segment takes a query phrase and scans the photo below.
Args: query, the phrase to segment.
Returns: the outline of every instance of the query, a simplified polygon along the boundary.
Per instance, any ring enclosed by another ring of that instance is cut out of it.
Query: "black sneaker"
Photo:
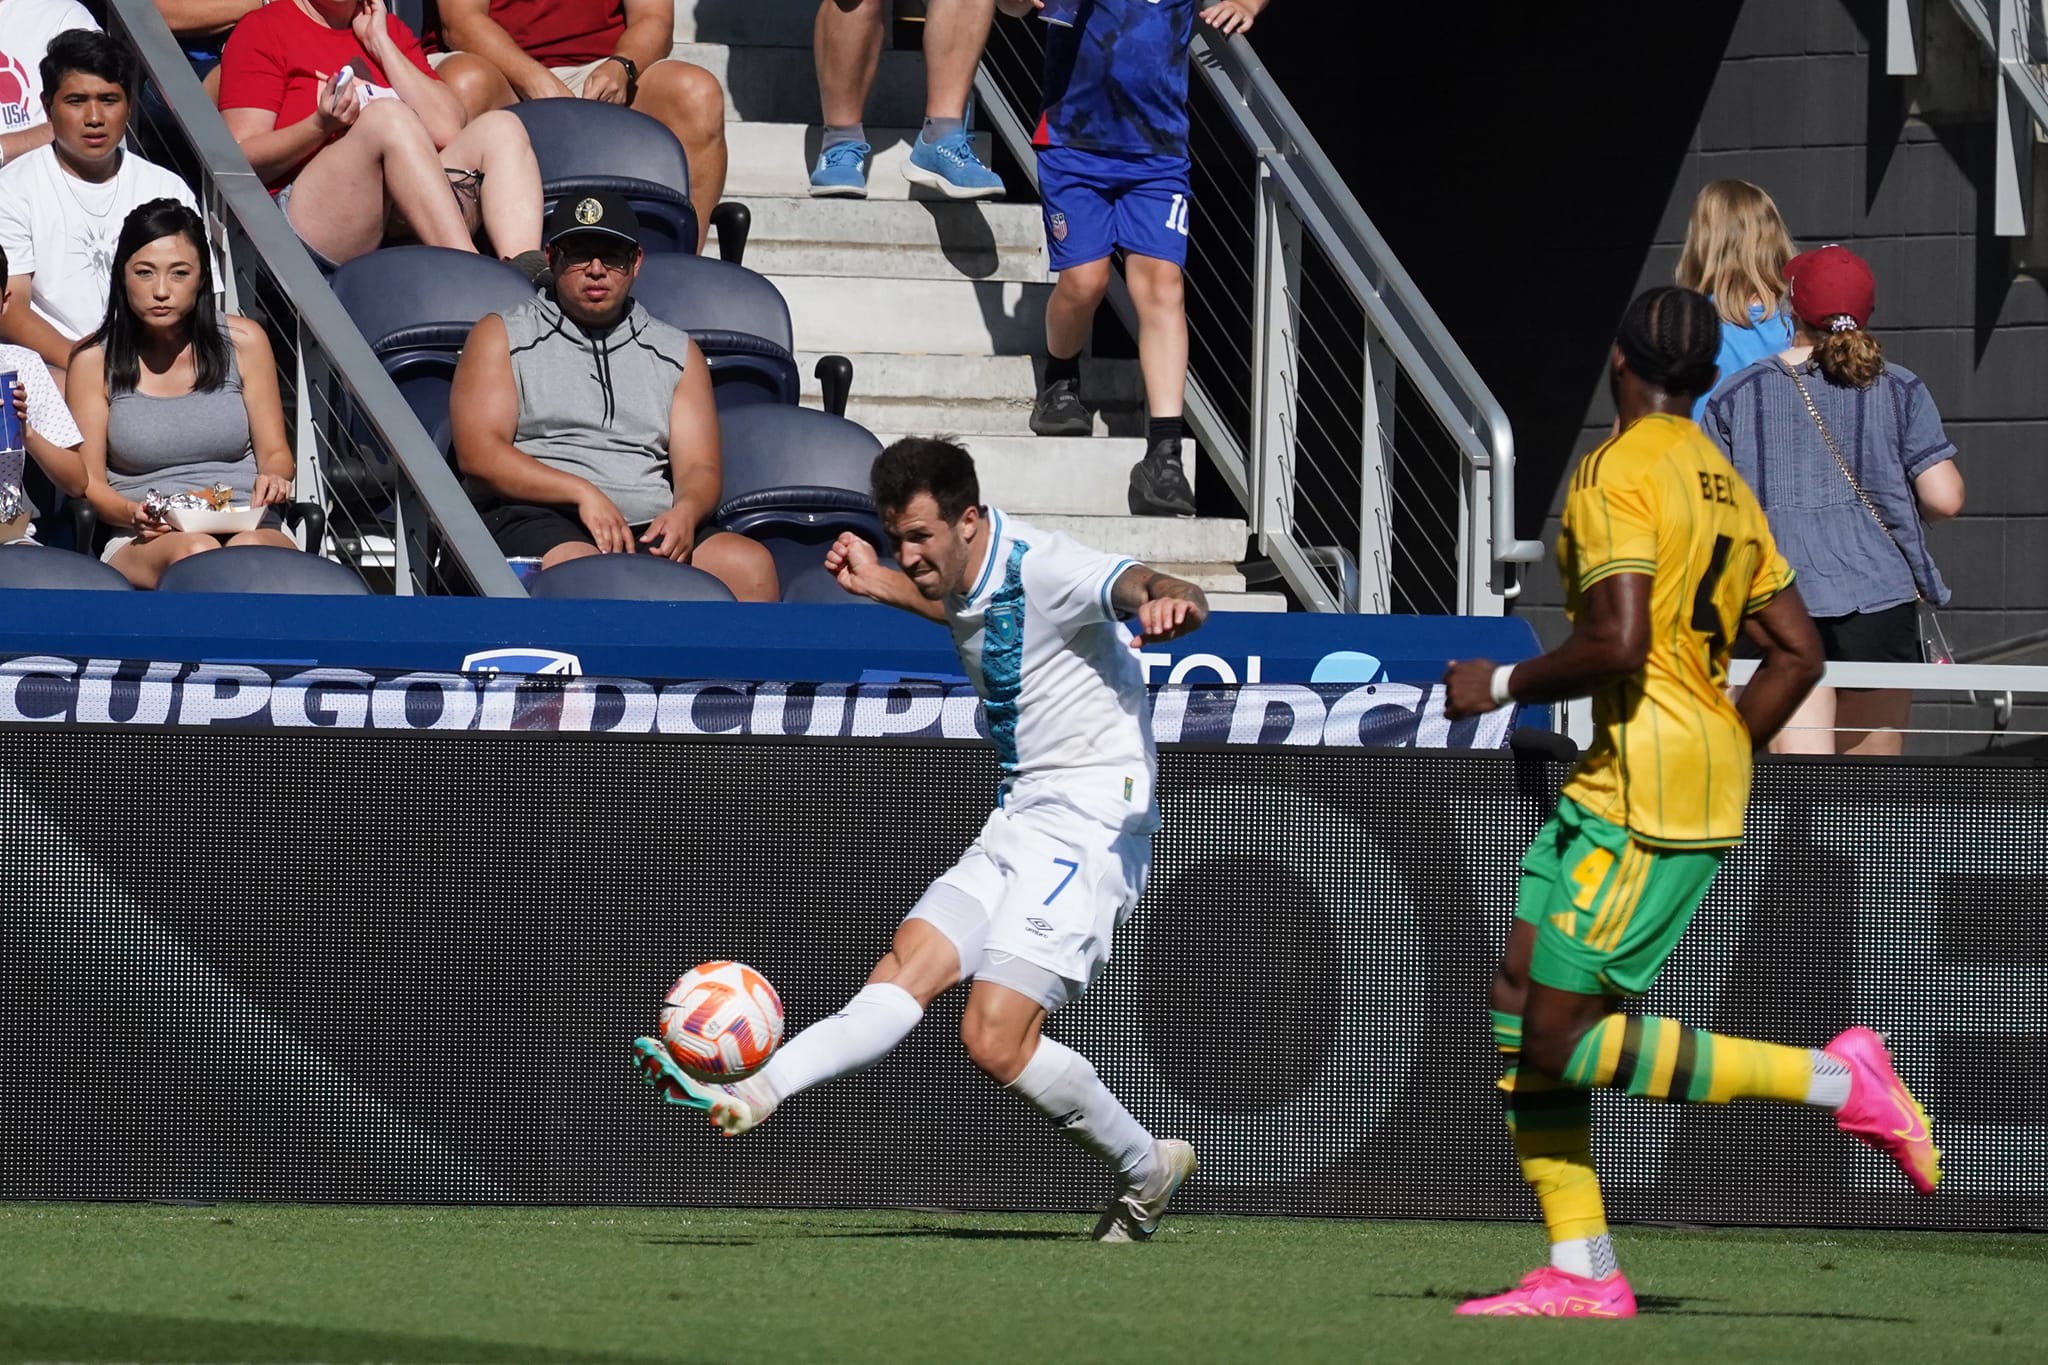
[[[513,257],[505,258],[506,262],[528,279],[538,292],[547,292],[556,281],[544,252],[540,250],[528,250]]]
[[[1092,418],[1079,397],[1078,380],[1064,379],[1049,383],[1037,396],[1029,421],[1030,429],[1037,435],[1049,437],[1088,436],[1093,434]]]
[[[1193,491],[1183,471],[1179,441],[1163,440],[1151,445],[1143,459],[1132,468],[1128,497],[1131,514],[1141,516],[1194,516],[1196,511]]]

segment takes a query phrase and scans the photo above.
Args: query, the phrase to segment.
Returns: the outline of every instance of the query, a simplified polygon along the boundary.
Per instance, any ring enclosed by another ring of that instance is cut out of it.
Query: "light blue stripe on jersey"
[[[1030,545],[1015,541],[1005,566],[1003,582],[994,594],[985,613],[982,664],[984,687],[984,709],[1003,772],[1013,772],[1018,763],[1016,732],[1021,689],[1026,607],[1020,569]]]
[[[1140,563],[1136,559],[1127,557],[1117,563],[1105,578],[1100,591],[1101,604],[1106,618],[1114,622],[1117,618],[1113,600],[1113,591],[1116,583],[1125,570]]]

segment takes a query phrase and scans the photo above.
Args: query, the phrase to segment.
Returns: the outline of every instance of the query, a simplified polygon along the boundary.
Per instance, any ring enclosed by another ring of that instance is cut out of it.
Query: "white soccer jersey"
[[[1037,530],[990,507],[988,514],[990,552],[970,593],[945,599],[947,616],[964,668],[983,699],[989,730],[1003,767],[1005,804],[1052,798],[1128,832],[1150,832],[1159,822],[1153,799],[1155,756],[1147,691],[1130,634],[1115,618],[1110,600],[1113,583],[1136,560],[1091,550],[1062,535]]]

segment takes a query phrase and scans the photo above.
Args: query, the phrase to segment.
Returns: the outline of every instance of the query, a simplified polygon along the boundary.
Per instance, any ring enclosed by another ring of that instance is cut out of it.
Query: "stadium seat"
[[[735,602],[735,596],[719,579],[699,569],[648,553],[588,555],[544,570],[527,585],[531,598],[698,602]]]
[[[634,286],[634,296],[655,317],[689,333],[706,356],[720,413],[750,404],[797,404],[800,394],[800,374],[794,357],[792,324],[786,302],[770,280],[750,270],[706,257],[647,255]]]
[[[354,570],[319,556],[277,546],[245,545],[229,546],[181,559],[164,570],[157,585],[159,592],[242,593],[295,595],[370,596],[371,589]]]
[[[857,529],[880,543],[881,529],[869,488],[871,467],[882,446],[873,434],[850,420],[806,408],[754,405],[721,413],[722,497],[713,519],[720,528],[758,537],[781,530],[824,528]]]
[[[330,280],[335,294],[438,447],[446,454],[452,449],[447,398],[457,360],[471,328],[485,314],[510,309],[535,298],[533,286],[508,264],[482,255],[445,248],[415,245],[381,249],[344,264]],[[359,443],[346,442],[340,448],[345,450]]]
[[[799,547],[799,543],[784,541],[768,546],[776,556],[783,588],[781,600],[786,603],[818,605],[877,605],[873,600],[846,591],[822,565],[822,545],[800,545],[808,556],[808,563],[800,563],[801,556],[788,552]]]
[[[686,154],[678,139],[659,121],[630,109],[593,100],[543,99],[522,101],[511,110],[525,125],[541,170],[544,213],[570,195],[605,189],[625,197],[641,223],[641,245],[648,255],[697,252],[698,220],[689,197],[690,180]]]
[[[69,550],[37,545],[0,545],[0,589],[132,590],[128,580],[117,571],[94,558]]]

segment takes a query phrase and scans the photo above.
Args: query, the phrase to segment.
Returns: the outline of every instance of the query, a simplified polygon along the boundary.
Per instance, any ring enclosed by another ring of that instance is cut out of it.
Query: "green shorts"
[[[1638,842],[1627,829],[1595,816],[1569,799],[1561,799],[1556,813],[1539,832],[1522,861],[1516,918],[1536,926],[1537,936],[1530,972],[1532,980],[1551,988],[1588,995],[1639,995],[1648,989],[1684,933],[1712,881],[1725,849],[1664,849]]]

